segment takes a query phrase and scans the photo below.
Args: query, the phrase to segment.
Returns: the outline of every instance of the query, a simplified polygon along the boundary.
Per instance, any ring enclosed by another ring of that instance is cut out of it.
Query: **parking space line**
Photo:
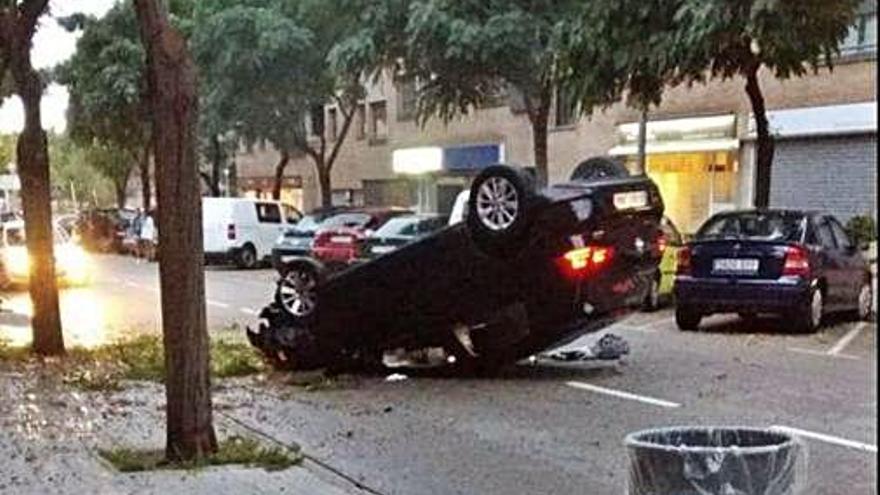
[[[807,354],[822,357],[826,357],[840,358],[854,360],[860,360],[859,357],[847,354],[829,354],[828,352],[824,351],[809,349],[797,347],[789,347],[788,349],[789,351],[803,354]]]
[[[786,426],[773,425],[769,428],[776,431],[810,439],[826,443],[868,452],[877,453],[877,446],[874,444],[868,444],[839,437]]]
[[[860,331],[864,329],[867,323],[861,322],[844,335],[828,352],[829,355],[837,355],[857,336]]]
[[[254,316],[258,314],[256,310],[251,309],[251,308],[242,307],[238,309],[243,313]]]
[[[567,381],[566,385],[573,388],[590,391],[597,393],[613,396],[619,398],[636,401],[665,408],[679,408],[681,404],[651,397],[603,387],[576,381]]]
[[[206,300],[206,302],[209,306],[213,306],[221,308],[229,308],[229,304],[217,301],[211,300]]]

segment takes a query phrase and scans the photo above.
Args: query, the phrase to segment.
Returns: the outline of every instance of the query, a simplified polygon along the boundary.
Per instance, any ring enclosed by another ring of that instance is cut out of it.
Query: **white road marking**
[[[229,308],[229,304],[217,301],[212,300],[208,299],[210,300],[206,300],[207,305],[222,308]]]
[[[250,315],[257,315],[258,313],[257,311],[250,308],[242,307],[238,309],[243,313]]]
[[[629,400],[631,400],[666,408],[679,408],[681,404],[651,397],[635,394],[576,381],[567,381],[566,385],[573,388],[590,391]]]
[[[877,453],[877,446],[874,444],[868,444],[839,437],[786,426],[773,425],[769,429],[796,436],[802,437],[822,442],[873,453]]]
[[[860,358],[856,356],[845,354],[837,353],[839,354],[830,354],[827,352],[818,350],[802,348],[798,347],[789,347],[788,350],[793,352],[812,355],[822,357],[826,357],[840,358],[854,360],[860,360]]]
[[[828,352],[829,355],[836,355],[840,353],[858,334],[862,330],[867,326],[867,323],[861,322],[844,335]]]

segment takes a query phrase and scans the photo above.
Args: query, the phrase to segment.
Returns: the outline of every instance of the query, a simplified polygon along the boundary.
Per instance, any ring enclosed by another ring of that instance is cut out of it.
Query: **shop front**
[[[736,137],[736,120],[734,114],[713,116],[651,121],[647,123],[645,173],[657,183],[665,203],[667,215],[683,233],[693,233],[712,214],[738,207],[740,186],[739,141]],[[609,150],[610,155],[620,157],[633,173],[642,173],[638,168],[638,122],[616,126],[618,145]]]
[[[241,196],[250,198],[267,199],[271,199],[275,180],[274,177],[267,177],[238,177],[238,186]],[[304,202],[303,199],[302,178],[299,176],[283,177],[280,196],[280,200],[285,203],[289,204],[302,211]]]
[[[392,169],[402,182],[408,185],[411,192],[412,207],[422,213],[437,213],[448,214],[451,210],[456,198],[461,191],[470,186],[471,181],[484,167],[504,161],[504,148],[502,144],[469,144],[444,147],[435,146],[398,149],[392,153]]]

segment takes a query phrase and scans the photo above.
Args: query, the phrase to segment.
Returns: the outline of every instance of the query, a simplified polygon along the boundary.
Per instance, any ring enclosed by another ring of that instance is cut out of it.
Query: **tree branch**
[[[35,32],[38,19],[47,9],[48,5],[48,0],[25,0],[19,7],[19,13],[23,20],[27,38],[31,40]]]
[[[342,127],[332,148],[330,155],[325,164],[328,173],[332,168],[344,142],[354,119],[357,104],[352,105],[347,113],[344,108],[341,102],[336,105],[344,118]]]

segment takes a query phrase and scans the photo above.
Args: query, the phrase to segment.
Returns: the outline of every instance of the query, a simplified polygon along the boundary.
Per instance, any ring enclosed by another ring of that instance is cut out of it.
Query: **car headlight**
[[[27,250],[23,247],[8,248],[4,253],[4,262],[9,272],[16,275],[20,275],[24,276],[29,274],[30,262]]]
[[[88,260],[84,251],[77,245],[70,244],[58,247],[58,251],[56,255],[57,265],[56,269],[63,273],[65,277],[71,281],[76,282],[83,281],[87,277],[89,268],[88,264]]]

